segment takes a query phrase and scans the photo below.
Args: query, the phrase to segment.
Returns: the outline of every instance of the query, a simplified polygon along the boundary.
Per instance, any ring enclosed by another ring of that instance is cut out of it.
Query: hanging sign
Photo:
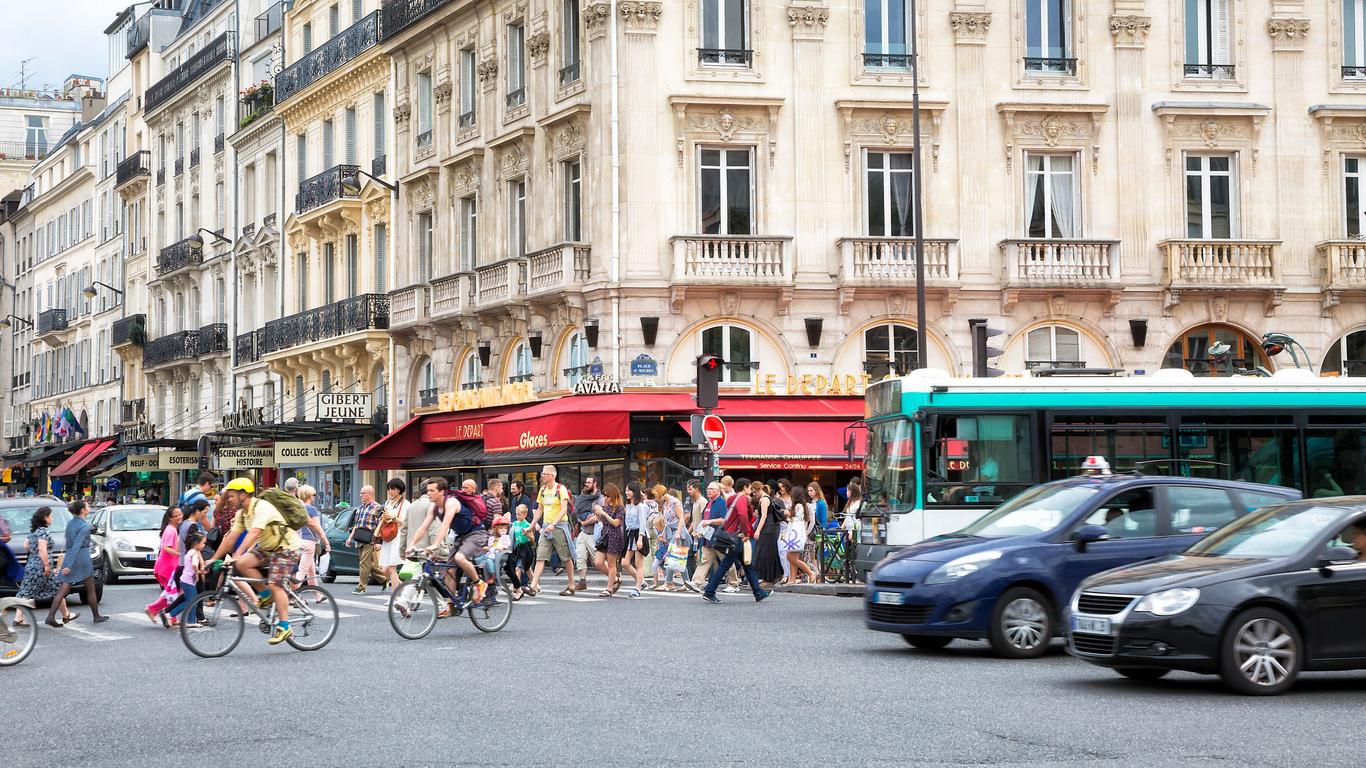
[[[219,448],[217,452],[217,464],[219,469],[260,469],[274,466],[275,451],[272,446],[236,446]]]
[[[197,452],[191,451],[165,451],[155,454],[158,460],[157,469],[165,471],[184,470],[193,470],[199,468],[199,457]]]
[[[277,442],[274,447],[274,457],[276,466],[300,466],[330,464],[338,463],[339,453],[337,443],[329,441],[318,441],[316,442]]]
[[[149,453],[147,454],[128,454],[126,461],[126,471],[134,472],[145,471],[155,471],[160,469],[160,463],[159,454],[155,453]]]
[[[620,383],[610,376],[585,376],[575,383],[572,390],[575,395],[594,394],[619,394],[621,390]]]
[[[317,395],[317,421],[367,421],[373,416],[373,396],[369,393],[326,393]]]
[[[119,436],[121,445],[127,443],[148,441],[155,440],[157,436],[156,425],[151,424],[144,420],[139,421],[121,429]]]

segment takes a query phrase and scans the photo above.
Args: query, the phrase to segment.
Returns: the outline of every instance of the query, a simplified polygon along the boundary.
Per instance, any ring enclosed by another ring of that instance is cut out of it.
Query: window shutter
[[[385,143],[385,128],[384,117],[385,113],[384,92],[375,93],[373,98],[374,142],[374,158],[382,157],[386,154]]]
[[[302,48],[304,53],[306,54],[312,51],[313,47],[311,24],[305,23],[302,28]]]
[[[376,293],[386,293],[386,282],[387,230],[385,225],[380,224],[375,226],[374,232],[375,242]]]
[[[357,128],[356,111],[354,107],[348,107],[345,111],[345,155],[347,164],[356,164],[356,132]]]
[[[1231,64],[1230,33],[1231,22],[1230,5],[1229,0],[1209,0],[1212,4],[1212,23],[1214,27],[1211,31],[1212,50],[1210,64]]]
[[[225,228],[225,188],[224,183],[220,182],[216,184],[216,227],[218,232],[223,232]]]
[[[363,9],[363,0],[352,0],[352,15],[353,21],[360,21],[364,14]]]
[[[340,13],[339,6],[334,4],[329,9],[329,38],[334,37],[339,33]]]
[[[323,170],[327,170],[333,167],[333,161],[334,157],[333,152],[334,124],[332,120],[327,120],[322,123],[323,135]]]

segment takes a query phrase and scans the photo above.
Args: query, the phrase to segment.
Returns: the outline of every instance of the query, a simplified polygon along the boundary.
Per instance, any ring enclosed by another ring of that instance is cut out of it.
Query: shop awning
[[[845,449],[846,428],[852,422],[830,421],[745,421],[733,420],[727,422],[727,440],[719,458],[722,468],[789,470],[805,469],[822,470],[855,470],[862,467],[866,430],[848,430],[855,440],[855,459],[851,462]]]
[[[669,393],[624,393],[620,394],[568,396],[521,408],[512,413],[488,420],[484,426],[484,447],[486,453],[516,452],[549,447],[576,445],[600,446],[630,443],[630,423],[633,415],[652,414],[684,415],[697,411],[692,395]]]
[[[477,466],[483,454],[482,442],[478,440],[470,440],[443,444],[418,456],[413,457],[403,462],[402,467],[406,469],[438,469],[471,468]]]
[[[104,438],[89,442],[82,446],[62,463],[51,472],[52,476],[59,477],[76,475],[116,442],[115,438]]]
[[[118,475],[127,471],[127,461],[125,457],[119,456],[117,461],[112,464],[100,469],[95,470],[93,479],[97,481]]]
[[[78,451],[85,444],[72,442],[55,445],[41,446],[30,451],[29,455],[25,458],[24,463],[31,466],[42,463],[56,456]]]
[[[359,469],[364,470],[383,470],[416,465],[425,453],[437,450],[433,444],[482,440],[485,421],[509,413],[525,406],[501,406],[497,407],[453,412],[428,413],[415,416],[362,452],[359,459]],[[436,466],[422,460],[422,466]]]

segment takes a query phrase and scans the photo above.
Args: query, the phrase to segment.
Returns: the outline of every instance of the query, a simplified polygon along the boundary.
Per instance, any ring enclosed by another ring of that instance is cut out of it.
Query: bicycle
[[[32,651],[35,646],[38,630],[32,602],[15,598],[2,598],[0,602],[0,666],[13,666],[23,661]],[[15,621],[22,618],[24,624],[16,624]]]
[[[247,612],[259,619],[259,630],[268,637],[273,634],[277,621],[274,600],[264,609],[258,607],[256,591],[241,586],[266,584],[266,580],[226,574],[220,587],[200,595],[183,611],[181,623],[181,637],[187,648],[200,657],[213,658],[225,656],[237,646],[243,636]],[[329,592],[318,586],[304,586],[296,590],[291,583],[284,586],[288,598],[292,635],[285,641],[293,648],[303,651],[318,650],[328,644],[336,634],[339,618],[338,606]],[[198,627],[189,627],[196,617],[201,617]]]
[[[821,573],[827,582],[836,583],[852,583],[857,581],[852,537],[848,532],[841,529],[826,529],[814,534],[818,537],[818,561]]]
[[[470,591],[473,587],[465,573],[454,563],[435,562],[426,556],[410,553],[406,559],[422,563],[422,570],[418,575],[400,584],[394,591],[389,601],[388,614],[391,625],[399,636],[409,640],[421,639],[431,632],[439,618],[441,597],[454,605],[448,619],[468,613],[470,620],[479,631],[487,633],[497,632],[508,624],[512,609],[511,590],[504,582],[501,569],[494,567],[494,583],[490,586],[493,602],[488,604],[469,605]],[[455,569],[456,587],[453,594],[445,582],[445,571]],[[499,592],[505,593],[505,600],[498,601]]]

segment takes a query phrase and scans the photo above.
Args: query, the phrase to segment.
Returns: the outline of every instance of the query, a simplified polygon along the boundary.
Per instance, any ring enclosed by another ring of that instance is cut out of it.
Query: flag
[[[86,431],[81,425],[79,421],[69,407],[64,409],[63,418],[68,425],[69,429],[74,431],[82,435],[86,435]]]

